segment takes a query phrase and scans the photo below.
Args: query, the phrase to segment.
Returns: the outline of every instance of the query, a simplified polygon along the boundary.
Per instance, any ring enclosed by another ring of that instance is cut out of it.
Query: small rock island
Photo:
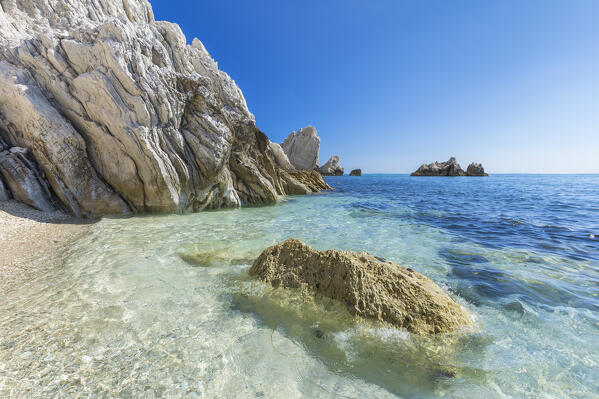
[[[362,172],[361,169],[355,169],[350,172],[350,176],[362,176]]]
[[[451,157],[448,161],[442,162],[436,162],[421,165],[416,171],[411,174],[411,176],[484,176],[488,176],[481,163],[471,163],[468,167],[466,173],[460,166],[455,157]]]

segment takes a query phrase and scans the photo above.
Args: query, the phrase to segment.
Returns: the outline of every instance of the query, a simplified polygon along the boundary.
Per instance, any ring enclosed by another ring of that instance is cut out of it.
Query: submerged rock
[[[362,176],[362,172],[361,169],[355,169],[350,172],[350,176]]]
[[[9,146],[28,148],[51,190],[52,200],[73,214],[84,215],[137,212],[178,212],[274,202],[287,193],[278,170],[287,167],[268,144],[268,138],[258,128],[240,89],[226,73],[222,72],[198,39],[189,44],[178,25],[154,19],[152,8],[147,0],[20,0],[2,2],[0,9],[0,136]],[[294,159],[310,161],[306,168],[313,169],[318,161],[313,153],[319,142],[315,130],[308,128],[297,136],[306,137],[312,145],[302,149],[298,138]]]
[[[465,176],[465,173],[455,158],[451,157],[448,161],[442,162],[436,162],[429,164],[424,164],[414,172],[410,176]]]
[[[320,143],[320,138],[317,133],[317,130],[312,126],[308,126],[303,129],[290,133],[288,137],[284,140],[281,146],[288,158],[291,164],[298,169],[313,170],[318,168],[318,164]]]
[[[325,164],[318,169],[319,173],[325,176],[342,176],[344,173],[344,168],[339,165],[339,155],[333,155]]]
[[[390,262],[384,262],[366,253],[360,253],[334,250],[318,251],[295,239],[290,239],[266,249],[254,263],[249,272],[252,276],[269,283],[274,287],[306,289],[341,302],[351,314],[383,321],[417,334],[429,334],[449,332],[472,323],[472,317],[463,307],[455,302],[437,285],[425,276]]]
[[[481,163],[476,163],[472,162],[467,168],[466,173],[467,176],[489,176],[487,175],[489,174],[485,173],[484,168]]]

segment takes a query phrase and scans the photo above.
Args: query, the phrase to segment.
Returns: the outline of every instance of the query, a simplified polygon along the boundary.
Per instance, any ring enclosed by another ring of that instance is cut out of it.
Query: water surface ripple
[[[317,398],[502,398],[506,397],[599,398],[599,237],[599,201],[599,175],[497,175],[486,178],[412,178],[401,174],[326,178],[336,192],[288,199],[278,206],[190,214],[103,219],[85,236],[62,252],[40,276],[0,299],[0,397],[86,397]],[[298,238],[319,249],[364,250],[408,266],[434,279],[477,317],[478,330],[430,338],[418,337],[374,323],[354,319],[334,302],[321,299],[307,301],[297,293],[272,289],[247,278],[247,268],[264,247],[290,237]]]

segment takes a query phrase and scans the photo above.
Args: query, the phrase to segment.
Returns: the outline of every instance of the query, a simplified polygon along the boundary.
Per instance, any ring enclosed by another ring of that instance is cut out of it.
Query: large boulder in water
[[[361,169],[355,169],[350,172],[350,176],[362,176],[362,172]]]
[[[484,168],[481,163],[476,163],[472,162],[467,168],[466,173],[467,176],[489,176],[487,175],[489,174],[485,173]]]
[[[249,272],[252,276],[269,283],[274,287],[306,289],[341,302],[351,314],[386,322],[417,334],[432,334],[449,332],[473,323],[472,317],[463,307],[452,300],[440,287],[427,277],[410,269],[368,254],[336,250],[318,251],[295,239],[290,239],[266,249],[254,263]]]

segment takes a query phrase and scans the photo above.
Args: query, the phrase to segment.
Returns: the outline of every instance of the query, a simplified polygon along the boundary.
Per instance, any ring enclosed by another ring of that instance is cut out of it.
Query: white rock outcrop
[[[318,169],[319,173],[326,176],[342,176],[344,173],[344,168],[339,165],[339,155],[333,155],[325,164]]]
[[[290,133],[281,145],[282,148],[293,166],[298,169],[303,170],[314,170],[318,168],[318,163],[320,143],[320,138],[317,133],[317,130],[312,126],[308,126],[295,132]]]
[[[268,139],[256,126],[241,91],[230,77],[219,69],[200,41],[195,38],[190,46],[179,27],[172,23],[155,21],[151,7],[147,0],[0,0],[0,136],[9,147],[27,147],[43,181],[47,182],[52,200],[73,214],[86,215],[133,212],[179,212],[254,203],[270,203],[287,193],[289,173],[280,173]]]
[[[287,156],[282,148],[278,143],[270,142],[269,146],[273,154],[277,166],[281,167],[287,170],[295,170],[295,168],[290,162]]]

